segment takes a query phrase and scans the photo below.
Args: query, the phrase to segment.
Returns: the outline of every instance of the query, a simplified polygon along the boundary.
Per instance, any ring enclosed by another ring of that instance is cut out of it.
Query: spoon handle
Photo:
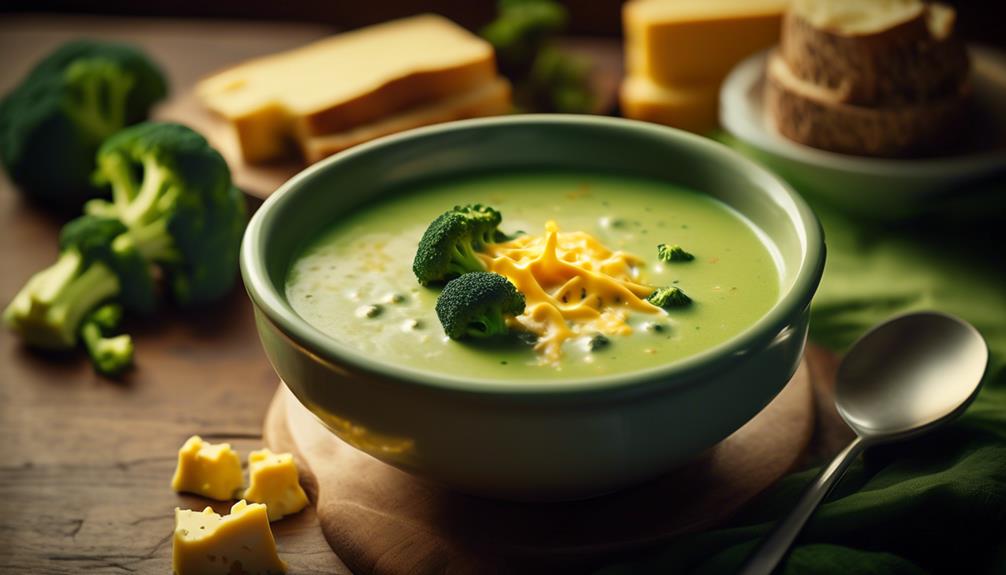
[[[807,521],[812,515],[819,504],[834,486],[852,461],[861,453],[865,446],[863,439],[857,436],[842,452],[837,455],[806,490],[795,507],[786,518],[779,522],[751,555],[740,575],[770,575],[787,552]]]

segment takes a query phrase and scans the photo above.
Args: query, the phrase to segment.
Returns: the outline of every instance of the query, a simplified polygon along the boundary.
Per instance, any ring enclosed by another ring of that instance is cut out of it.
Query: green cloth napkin
[[[870,327],[897,313],[926,309],[949,312],[972,322],[985,337],[991,352],[990,368],[979,396],[959,421],[941,431],[908,442],[868,449],[810,521],[777,574],[894,575],[931,573],[962,574],[1006,574],[1006,256],[1006,181],[1000,178],[962,200],[931,206],[927,214],[909,223],[871,222],[847,216],[819,202],[811,202],[825,229],[829,255],[822,284],[811,308],[811,340],[841,352]],[[773,523],[791,509],[803,488],[820,470],[816,468],[791,475],[756,500],[724,528],[684,537],[659,550],[602,569],[603,574],[655,573],[707,575],[735,573]]]

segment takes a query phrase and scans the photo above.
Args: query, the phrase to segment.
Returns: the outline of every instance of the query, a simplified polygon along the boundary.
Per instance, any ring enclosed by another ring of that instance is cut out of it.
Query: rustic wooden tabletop
[[[208,503],[202,498],[174,494],[169,486],[178,447],[193,433],[215,442],[228,441],[243,453],[261,446],[263,419],[278,382],[259,345],[248,300],[240,286],[223,301],[207,309],[185,312],[168,308],[151,320],[126,326],[136,341],[136,368],[121,382],[96,376],[82,353],[49,356],[28,350],[6,331],[0,328],[0,573],[168,573],[170,569],[174,507],[200,508]],[[7,92],[38,59],[64,41],[78,37],[117,39],[140,45],[166,69],[176,98],[183,97],[199,77],[236,61],[300,45],[332,31],[322,26],[289,24],[120,19],[85,17],[19,16],[0,20],[0,94]],[[0,307],[5,306],[32,274],[55,260],[58,230],[68,216],[49,214],[25,202],[0,170]],[[294,573],[350,573],[327,546],[312,508],[272,525],[280,551]],[[818,424],[810,457],[832,454],[847,436],[831,406],[830,389],[817,387]],[[620,75],[618,58],[611,59],[611,46],[594,54],[590,45],[583,46],[606,72],[601,82],[613,93]],[[829,381],[836,362],[829,353],[811,349],[814,381]],[[217,512],[226,512],[230,504],[213,504]],[[259,200],[249,199],[250,210]]]
[[[193,433],[216,442],[229,441],[244,453],[261,446],[262,420],[278,382],[259,345],[248,300],[240,287],[225,300],[209,309],[183,313],[168,308],[146,323],[128,326],[136,341],[136,369],[121,383],[96,376],[81,352],[54,358],[29,351],[5,330],[0,330],[0,573],[169,573],[174,507],[202,508],[205,499],[177,495],[169,488],[177,448]],[[306,25],[223,23],[66,18],[7,17],[0,22],[0,94],[9,90],[37,59],[65,40],[81,36],[127,40],[142,46],[167,70],[175,92],[189,88],[198,77],[235,60],[300,45],[327,32],[324,28]],[[54,261],[61,218],[26,204],[4,175],[0,178],[0,305],[6,305],[31,274]],[[349,573],[324,542],[311,509],[273,525],[281,554],[295,573]],[[219,504],[216,511],[225,511],[229,504]]]

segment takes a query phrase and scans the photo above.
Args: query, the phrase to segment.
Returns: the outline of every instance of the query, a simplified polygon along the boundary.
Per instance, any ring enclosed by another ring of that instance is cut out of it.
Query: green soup
[[[549,172],[520,172],[468,177],[422,185],[367,206],[341,219],[304,250],[288,272],[286,294],[294,309],[313,326],[367,356],[424,371],[464,377],[510,381],[579,378],[630,372],[672,363],[718,345],[734,337],[766,313],[778,300],[781,279],[776,251],[752,223],[713,198],[659,181],[600,174]],[[629,317],[632,335],[610,337],[610,344],[592,352],[583,337],[565,342],[559,363],[544,363],[530,346],[515,340],[455,341],[445,337],[434,308],[439,289],[419,286],[411,269],[417,243],[432,219],[452,206],[482,202],[503,212],[502,231],[541,234],[547,220],[556,220],[561,230],[590,232],[609,247],[633,253],[645,261],[638,280],[650,286],[679,286],[694,300],[691,306],[658,314],[634,312]],[[678,244],[696,256],[691,262],[662,262],[657,259],[657,244]]]

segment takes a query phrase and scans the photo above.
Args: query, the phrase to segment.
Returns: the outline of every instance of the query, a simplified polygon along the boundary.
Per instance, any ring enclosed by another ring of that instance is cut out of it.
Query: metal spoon
[[[854,459],[867,447],[924,433],[952,420],[962,413],[979,390],[988,360],[987,346],[978,331],[965,321],[943,313],[923,312],[898,316],[874,328],[859,339],[845,357],[837,371],[836,402],[838,411],[857,436],[818,476],[787,517],[778,524],[750,557],[740,575],[769,575],[782,559],[808,519]]]

